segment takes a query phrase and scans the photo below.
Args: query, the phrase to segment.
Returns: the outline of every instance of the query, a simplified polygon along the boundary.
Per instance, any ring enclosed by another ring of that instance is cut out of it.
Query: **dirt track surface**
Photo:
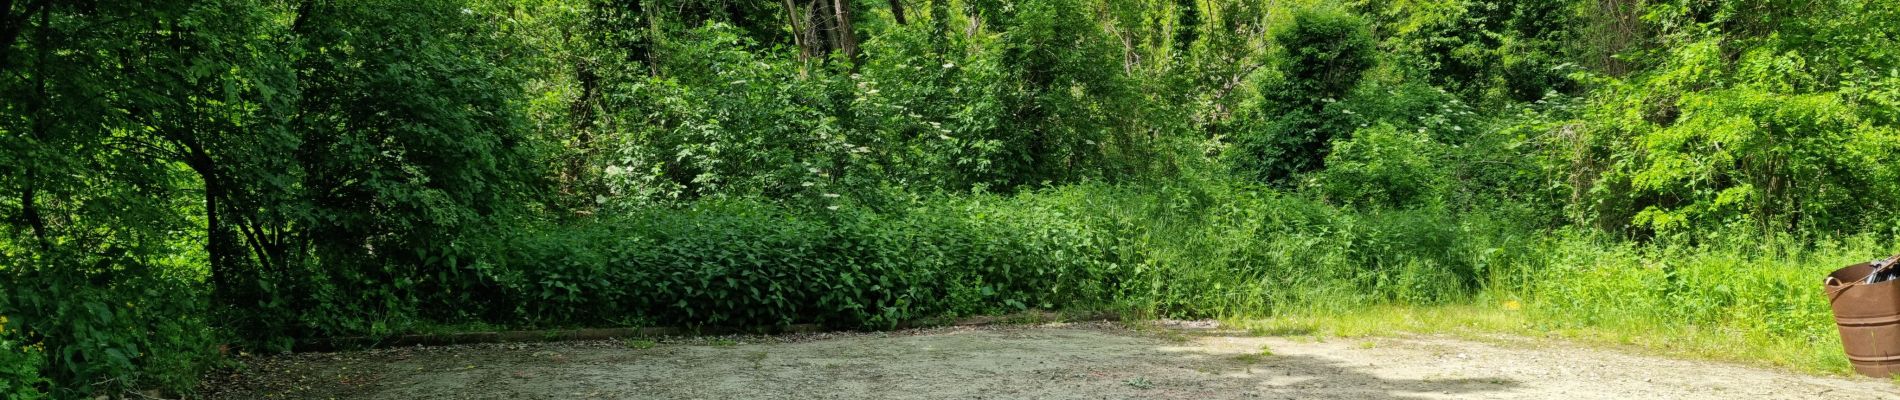
[[[1130,398],[1341,399],[1900,399],[1895,383],[1869,378],[1818,377],[1718,363],[1669,359],[1571,347],[1544,341],[1485,343],[1430,336],[1362,339],[1248,336],[1243,333],[1195,327],[1132,330],[1109,324],[1055,324],[1031,327],[947,328],[885,333],[824,334],[768,337],[678,339],[651,344],[615,341],[457,346],[280,356],[247,360],[245,369],[211,378],[205,394],[215,398],[507,399],[632,398],[687,399],[1126,399]]]

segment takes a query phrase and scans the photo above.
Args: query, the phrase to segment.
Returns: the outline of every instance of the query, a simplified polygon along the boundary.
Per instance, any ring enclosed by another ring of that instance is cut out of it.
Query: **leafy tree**
[[[1417,78],[1457,94],[1468,102],[1501,105],[1503,100],[1536,101],[1552,91],[1573,92],[1578,87],[1564,75],[1574,72],[1566,63],[1566,42],[1573,40],[1575,5],[1556,1],[1483,0],[1446,0],[1410,2],[1363,2],[1355,5],[1374,17],[1383,40],[1382,49],[1392,52],[1400,65],[1417,69]]]
[[[1351,132],[1337,121],[1346,116],[1333,109],[1337,103],[1346,98],[1376,62],[1374,44],[1364,20],[1349,13],[1331,9],[1310,8],[1298,11],[1289,23],[1273,34],[1281,55],[1274,65],[1280,76],[1261,90],[1263,95],[1261,117],[1267,119],[1262,126],[1237,138],[1233,157],[1237,168],[1247,176],[1266,182],[1281,182],[1295,175],[1319,169],[1336,134]]]
[[[298,237],[318,260],[302,277],[300,296],[311,296],[317,309],[301,312],[302,323],[333,333],[383,333],[396,328],[382,320],[408,321],[421,305],[453,315],[455,300],[463,298],[465,248],[456,238],[483,226],[495,216],[516,206],[538,173],[531,158],[534,152],[517,110],[521,85],[498,59],[506,52],[489,16],[452,1],[394,1],[341,4],[318,3],[300,11],[299,30],[308,55],[296,64],[303,91],[291,126],[303,139],[295,152],[303,194],[298,205],[306,217]]]
[[[1738,227],[1757,232],[1849,232],[1893,218],[1894,211],[1880,204],[1856,201],[1895,192],[1870,155],[1893,150],[1896,142],[1883,93],[1891,92],[1877,76],[1892,74],[1892,35],[1875,34],[1892,22],[1896,8],[1885,2],[1842,2],[1823,6],[1778,8],[1771,2],[1743,1],[1656,3],[1646,28],[1661,47],[1631,55],[1651,67],[1624,77],[1601,77],[1582,114],[1558,131],[1566,144],[1552,160],[1562,162],[1576,200],[1572,212],[1579,222],[1636,237],[1673,236]]]
[[[245,142],[242,129],[270,112],[254,93],[272,91],[272,68],[255,62],[270,8],[258,2],[236,0],[199,2],[27,2],[17,9],[7,3],[3,28],[8,54],[0,92],[9,97],[0,111],[1,190],[14,195],[0,203],[12,229],[0,235],[0,250],[8,255],[0,265],[8,289],[0,294],[0,315],[11,316],[10,326],[25,342],[50,353],[40,371],[54,383],[51,393],[63,397],[149,385],[188,390],[206,355],[210,335],[205,331],[203,289],[192,283],[204,274],[203,220],[221,214],[208,196],[217,179],[197,180],[209,154],[227,151],[207,146]],[[225,268],[211,268],[215,284],[229,283]]]

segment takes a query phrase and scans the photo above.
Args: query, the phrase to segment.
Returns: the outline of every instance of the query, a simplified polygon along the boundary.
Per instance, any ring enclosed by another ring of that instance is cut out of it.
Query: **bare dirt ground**
[[[1719,363],[1640,356],[1538,340],[1486,343],[1431,336],[1355,339],[1301,336],[1257,337],[1196,323],[1163,328],[1129,329],[1116,324],[1086,323],[972,328],[942,328],[895,332],[680,339],[651,342],[617,341],[418,347],[357,352],[305,354],[248,359],[243,368],[212,377],[204,392],[211,398],[529,399],[608,398],[721,399],[1123,399],[1128,398],[1347,399],[1900,399],[1900,391],[1893,382],[1867,378],[1819,377]]]

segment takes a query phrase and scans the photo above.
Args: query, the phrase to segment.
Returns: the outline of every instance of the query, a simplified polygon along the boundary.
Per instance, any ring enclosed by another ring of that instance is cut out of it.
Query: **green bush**
[[[1357,3],[1382,31],[1381,48],[1390,52],[1393,61],[1419,80],[1447,90],[1472,103],[1501,106],[1511,101],[1536,101],[1552,93],[1573,93],[1581,87],[1567,75],[1578,70],[1568,62],[1565,45],[1578,39],[1580,4],[1559,1],[1485,0],[1432,0],[1427,1],[1391,2],[1367,1]]]
[[[757,196],[788,200],[814,197],[860,166],[865,148],[877,142],[847,129],[837,120],[848,94],[836,72],[819,68],[808,69],[793,58],[749,51],[754,46],[733,26],[714,23],[685,32],[676,40],[668,40],[656,67],[666,73],[604,88],[612,120],[627,121],[602,141],[608,156],[598,158],[610,197],[597,198],[635,204],[661,200],[688,200],[711,196]]]
[[[1357,88],[1365,74],[1376,62],[1374,43],[1365,21],[1349,13],[1332,9],[1311,8],[1298,10],[1289,24],[1274,31],[1273,39],[1282,56],[1273,64],[1280,75],[1277,80],[1268,81],[1261,90],[1264,109],[1260,111],[1261,125],[1239,135],[1229,157],[1243,174],[1268,183],[1281,183],[1295,175],[1320,168],[1333,138],[1348,133],[1351,128],[1341,129],[1341,120],[1351,116],[1337,105]]]
[[[1315,201],[1243,186],[1208,184],[1150,190],[1125,187],[1084,185],[1005,196],[981,195],[935,198],[883,213],[856,206],[811,210],[747,201],[700,201],[673,208],[650,208],[587,224],[504,232],[482,240],[479,247],[495,249],[469,267],[486,283],[469,289],[488,301],[464,302],[470,318],[492,323],[541,325],[642,324],[766,327],[809,322],[849,328],[880,328],[932,317],[989,314],[1035,308],[1106,308],[1181,317],[1259,314],[1321,302],[1360,304],[1388,302],[1434,303],[1466,297],[1485,278],[1481,249],[1493,239],[1433,208],[1356,215]]]
[[[1110,264],[1097,233],[1044,208],[1002,208],[974,199],[967,203],[944,203],[908,212],[881,215],[855,209],[800,211],[748,201],[702,201],[675,209],[649,209],[594,224],[498,235],[486,243],[499,250],[472,265],[499,301],[485,303],[495,307],[476,313],[493,322],[529,321],[539,324],[590,324],[635,321],[646,323],[759,327],[815,322],[840,327],[888,327],[926,317],[985,313],[1091,302],[1103,297]]]
[[[1627,227],[1629,233],[1672,235],[1746,225],[1767,231],[1791,229],[1807,232],[1851,233],[1892,218],[1897,211],[1887,204],[1864,199],[1893,197],[1900,189],[1884,178],[1892,173],[1877,160],[1900,148],[1900,131],[1870,118],[1871,107],[1837,92],[1803,93],[1756,83],[1719,84],[1739,72],[1706,67],[1716,63],[1722,49],[1719,41],[1704,41],[1676,50],[1658,71],[1634,79],[1609,81],[1574,124],[1583,129],[1567,148],[1570,174],[1588,215],[1599,226]],[[1771,59],[1746,61],[1741,76],[1752,63],[1797,63],[1793,60],[1753,53]]]
[[[1351,139],[1336,142],[1326,160],[1327,168],[1316,174],[1314,183],[1323,196],[1330,201],[1353,206],[1386,207],[1429,206],[1442,203],[1441,189],[1446,183],[1440,162],[1444,149],[1423,134],[1416,132],[1400,132],[1388,124],[1357,131]]]
[[[0,399],[9,400],[34,400],[46,397],[44,389],[50,382],[40,376],[39,370],[43,363],[44,355],[38,350],[22,346],[12,338],[7,326],[10,321],[8,317],[0,314]]]
[[[204,317],[203,294],[189,274],[182,276],[161,266],[143,265],[130,259],[91,256],[83,261],[118,264],[123,269],[95,271],[93,277],[50,268],[13,265],[5,277],[8,291],[0,296],[0,315],[6,319],[4,332],[0,332],[0,375],[18,376],[28,392],[44,388],[48,394],[63,398],[102,392],[117,392],[158,388],[174,393],[189,393],[195,390],[195,382],[214,356],[215,339]],[[115,282],[107,287],[96,284],[101,281]],[[35,281],[34,285],[16,284]]]
[[[1104,27],[1089,20],[1083,3],[1073,0],[1037,0],[1020,2],[985,16],[937,15],[928,21],[900,27],[867,43],[868,58],[858,72],[856,98],[847,117],[853,129],[878,138],[865,152],[888,163],[884,178],[926,188],[962,192],[975,188],[1003,192],[1088,180],[1127,180],[1148,161],[1139,157],[1151,155],[1148,138],[1131,128],[1147,104],[1123,68],[1103,68],[1117,63],[1120,55]],[[967,19],[995,21],[994,27]]]

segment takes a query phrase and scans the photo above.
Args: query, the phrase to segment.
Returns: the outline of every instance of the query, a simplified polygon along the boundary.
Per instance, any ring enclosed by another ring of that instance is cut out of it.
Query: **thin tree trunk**
[[[810,48],[811,58],[821,58],[830,51],[831,46],[834,42],[830,35],[831,31],[826,24],[826,15],[829,15],[829,3],[824,0],[812,0],[805,3],[805,12],[802,14],[805,28],[805,42]]]
[[[644,39],[645,49],[642,50],[648,59],[647,65],[650,76],[659,76],[658,63],[651,61],[658,58],[654,53],[660,41],[659,28],[657,22],[653,17],[650,7],[641,6],[638,11],[641,13],[641,19],[646,25],[648,30]]]
[[[628,56],[634,61],[642,63],[652,68],[653,61],[651,48],[656,39],[653,32],[649,32],[635,37]],[[647,5],[640,0],[627,2],[633,7],[630,17],[640,18],[640,22],[648,22],[651,18]]]
[[[802,65],[801,71],[809,65],[809,60],[812,54],[809,43],[806,39],[804,29],[798,24],[798,15],[792,0],[781,0],[786,13],[786,19],[794,40],[795,46],[799,48],[799,59]]]
[[[316,11],[315,9],[318,5],[319,0],[305,0],[296,10],[295,20],[292,22],[291,33],[295,35],[304,36],[307,32],[308,21]]]
[[[51,243],[47,236],[45,223],[38,210],[36,202],[36,195],[37,189],[31,181],[35,179],[33,171],[29,170],[26,177],[28,181],[27,186],[22,191],[20,198],[22,209],[22,217],[31,229],[42,251],[51,251]]]
[[[49,105],[45,104],[48,98],[46,79],[47,70],[46,65],[50,50],[50,12],[46,9],[40,9],[41,29],[38,38],[38,49],[36,65],[37,70],[34,74],[34,90],[36,95],[31,102],[33,116],[31,134],[36,145],[43,145],[46,136]],[[43,251],[52,251],[47,225],[37,206],[37,184],[39,180],[37,168],[29,166],[25,174],[26,182],[21,194],[22,219],[30,226]],[[20,20],[23,24],[30,15],[22,15]],[[11,47],[10,40],[5,47]]]
[[[4,71],[7,67],[13,43],[22,29],[23,21],[16,20],[12,9],[14,0],[0,0],[0,71]]]

